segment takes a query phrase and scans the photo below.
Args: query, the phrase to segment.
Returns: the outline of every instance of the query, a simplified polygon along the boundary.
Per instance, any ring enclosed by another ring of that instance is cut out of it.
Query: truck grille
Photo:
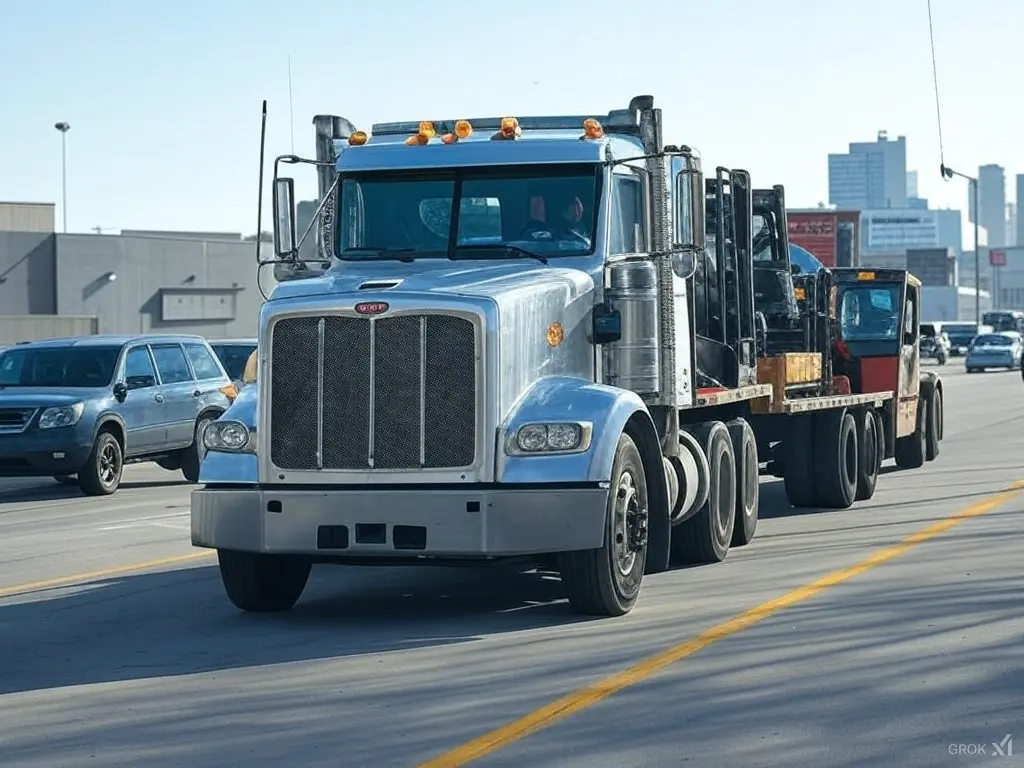
[[[35,409],[0,409],[0,433],[20,433],[26,429],[35,412]]]
[[[271,350],[270,459],[276,467],[294,470],[391,470],[472,466],[476,452],[476,357],[474,324],[465,319],[440,313],[376,318],[334,316],[285,318],[274,324]]]

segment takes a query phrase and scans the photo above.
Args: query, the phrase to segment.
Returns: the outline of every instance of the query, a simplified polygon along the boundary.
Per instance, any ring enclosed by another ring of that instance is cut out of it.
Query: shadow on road
[[[588,617],[572,613],[565,599],[560,579],[555,574],[511,568],[347,567],[315,566],[304,597],[292,611],[280,614],[244,614],[233,607],[225,595],[215,565],[188,569],[128,576],[97,583],[5,599],[0,614],[0,694],[84,684],[168,676],[469,642],[494,634],[588,621]]]
[[[0,503],[11,504],[26,502],[47,501],[73,499],[92,498],[85,495],[77,485],[53,482],[52,484],[6,489],[0,488]],[[166,480],[144,481],[123,481],[114,496],[119,492],[139,489],[184,487],[190,485],[179,475],[175,480],[172,475]]]

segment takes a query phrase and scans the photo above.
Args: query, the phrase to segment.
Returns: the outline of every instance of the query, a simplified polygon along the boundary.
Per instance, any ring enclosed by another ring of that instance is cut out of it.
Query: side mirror
[[[128,389],[125,383],[118,381],[113,388],[113,395],[118,402],[124,402],[128,393]]]
[[[693,276],[696,269],[696,264],[697,254],[692,248],[676,244],[670,252],[669,257],[671,260],[674,273],[682,279],[688,279]]]
[[[674,181],[675,234],[673,241],[677,248],[688,248],[702,251],[705,247],[705,202],[703,178],[698,161],[694,158],[686,157],[681,159],[686,165],[675,174]]]
[[[293,257],[296,252],[296,236],[295,229],[296,215],[294,203],[294,181],[290,178],[280,178],[275,180],[273,191],[274,228],[274,244],[276,256],[280,259]]]

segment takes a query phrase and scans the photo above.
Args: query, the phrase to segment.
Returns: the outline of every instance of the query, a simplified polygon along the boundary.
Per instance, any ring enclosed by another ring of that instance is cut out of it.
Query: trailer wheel
[[[674,562],[678,564],[689,563],[711,563],[723,561],[728,553],[736,521],[736,498],[737,480],[736,459],[728,429],[721,421],[702,423],[695,431],[695,436],[705,447],[710,469],[710,486],[707,500],[693,516],[672,530],[671,548]]]
[[[867,500],[873,497],[876,488],[884,447],[881,422],[880,418],[873,410],[865,409],[856,412],[858,444],[860,452],[858,464],[858,474],[855,500]]]
[[[731,546],[736,547],[747,545],[754,538],[758,521],[759,495],[759,460],[755,435],[751,426],[745,419],[739,418],[727,423],[736,463],[736,518],[732,537]]]
[[[845,409],[822,411],[816,416],[815,433],[815,450],[817,462],[817,482],[818,496],[822,507],[840,509],[849,508],[855,500],[859,474],[859,447],[856,421],[852,412]]]
[[[940,389],[932,387],[927,411],[926,434],[926,461],[932,461],[939,456],[942,425],[942,395]]]
[[[790,504],[797,508],[813,508],[818,506],[818,495],[815,482],[815,476],[817,460],[815,449],[814,430],[815,414],[805,414],[794,417],[781,446],[783,458],[783,477],[785,490]]]
[[[926,457],[927,429],[927,413],[932,404],[929,391],[922,390],[917,405],[916,424],[915,431],[910,435],[896,439],[895,452],[896,465],[901,469],[915,469],[924,465]]]
[[[612,484],[607,507],[604,543],[600,548],[560,554],[558,560],[563,586],[571,606],[578,612],[591,615],[620,616],[632,610],[638,598],[645,569],[647,546],[648,489],[643,464],[637,445],[628,434],[623,433],[619,439],[612,471]]]
[[[251,612],[276,612],[290,609],[297,602],[305,588],[311,569],[311,561],[297,556],[263,554],[217,549],[219,567],[223,585],[231,602],[239,609]]]

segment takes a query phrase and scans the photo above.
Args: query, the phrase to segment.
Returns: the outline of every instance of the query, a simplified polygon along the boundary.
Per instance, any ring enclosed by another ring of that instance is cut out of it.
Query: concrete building
[[[902,209],[907,207],[907,192],[908,180],[906,164],[906,139],[902,136],[891,142],[885,131],[880,131],[875,142],[862,142],[850,143],[848,154],[830,154],[828,158],[829,188],[829,204],[840,208],[867,209],[895,208]]]
[[[1018,174],[1015,181],[1016,191],[1016,200],[1017,212],[1015,233],[1015,245],[1024,245],[1024,216],[1020,216],[1020,208],[1024,203],[1024,174]]]
[[[235,238],[187,236],[176,238],[167,233],[140,235],[56,234],[51,223],[48,231],[0,231],[0,343],[65,334],[158,332],[193,333],[212,338],[255,336],[263,298],[257,283],[254,243]],[[268,295],[275,285],[271,268],[261,270],[262,288]],[[17,216],[36,216],[21,211]]]
[[[1006,204],[1006,246],[1024,245],[1024,242],[1018,242],[1017,237],[1017,230],[1018,224],[1017,219],[1018,215],[1017,208],[1017,204],[1011,202]]]
[[[988,244],[994,247],[1006,245],[1006,205],[1005,172],[1002,166],[994,164],[979,166],[977,177],[978,181],[978,206],[980,210],[976,217],[979,225],[988,231]],[[972,224],[976,220],[972,192],[968,187],[969,211],[969,220]]]
[[[962,211],[953,209],[938,209],[934,211],[938,225],[938,246],[952,248],[958,256],[962,251],[963,236],[962,225]]]
[[[907,182],[906,183],[906,194],[908,198],[918,198],[918,172],[916,171],[908,171],[906,175]]]
[[[950,248],[935,247],[937,248],[914,248],[906,250],[906,262],[908,270],[921,280],[923,286],[956,286],[958,270],[956,253]]]
[[[55,205],[51,203],[9,202],[0,202],[0,232],[22,232],[35,233],[39,232],[50,233],[55,232]]]
[[[939,225],[935,210],[905,209],[892,209],[864,210],[861,214],[861,236],[860,241],[862,254],[904,252],[908,249],[921,248],[939,248]]]

